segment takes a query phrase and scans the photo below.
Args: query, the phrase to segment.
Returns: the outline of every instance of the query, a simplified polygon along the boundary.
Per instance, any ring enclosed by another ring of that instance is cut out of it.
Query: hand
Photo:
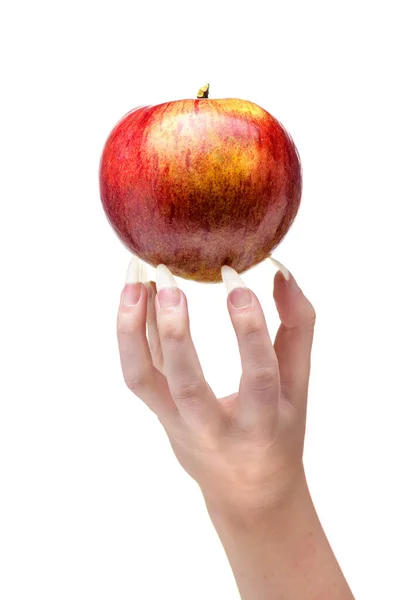
[[[187,302],[168,269],[162,264],[157,269],[157,295],[154,282],[145,286],[140,282],[138,262],[134,259],[128,272],[128,282],[122,294],[118,317],[118,336],[123,374],[128,387],[157,414],[167,433],[178,460],[201,487],[211,518],[227,554],[243,600],[320,600],[354,600],[320,523],[307,487],[302,461],[311,352],[315,319],[315,311],[284,266],[274,261],[280,269],[274,279],[274,297],[281,321],[274,345],[271,341],[262,309],[256,297],[245,285],[237,273],[229,267],[222,267],[222,275],[228,289],[228,308],[237,337],[242,365],[242,375],[238,392],[218,400],[205,380],[190,334]],[[148,325],[148,341],[146,335],[146,318]]]
[[[238,342],[242,367],[242,376],[238,392],[218,400],[205,379],[190,333],[187,300],[167,268],[161,264],[157,269],[157,294],[154,282],[144,285],[140,281],[138,260],[134,257],[128,272],[128,281],[121,296],[118,318],[118,338],[123,374],[127,386],[157,414],[167,433],[176,456],[186,471],[198,482],[210,511],[227,515],[238,521],[284,504],[305,482],[302,460],[311,351],[315,319],[315,310],[284,266],[274,261],[279,268],[274,281],[274,298],[282,322],[273,345],[261,306],[255,294],[247,288],[237,273],[229,267],[222,267],[222,275],[229,292],[227,305]],[[146,319],[148,326],[148,340],[146,334]]]

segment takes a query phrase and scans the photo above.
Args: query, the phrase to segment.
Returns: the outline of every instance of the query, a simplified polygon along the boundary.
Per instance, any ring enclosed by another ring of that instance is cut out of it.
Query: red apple
[[[192,280],[214,282],[221,280],[220,270],[222,265],[229,265],[241,273],[265,259],[284,237],[296,216],[300,204],[302,185],[301,165],[296,148],[290,136],[275,118],[255,103],[238,99],[208,99],[208,85],[200,90],[198,98],[176,101],[134,109],[119,121],[107,139],[100,162],[100,189],[102,204],[110,223],[122,241],[133,253],[151,265],[166,264],[174,274]]]

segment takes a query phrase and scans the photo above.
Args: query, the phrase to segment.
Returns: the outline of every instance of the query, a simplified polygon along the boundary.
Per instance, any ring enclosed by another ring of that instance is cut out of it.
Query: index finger
[[[164,361],[164,371],[173,398],[183,417],[189,422],[209,427],[218,426],[221,419],[221,409],[215,396],[206,382],[190,332],[188,311],[186,297],[178,287],[171,273],[165,265],[158,265],[157,270],[157,287],[158,291],[156,301],[157,321]]]

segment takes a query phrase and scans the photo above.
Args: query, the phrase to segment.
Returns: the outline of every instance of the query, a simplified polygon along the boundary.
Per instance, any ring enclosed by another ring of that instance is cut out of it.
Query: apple
[[[297,213],[301,200],[302,174],[299,156],[291,137],[277,119],[255,103],[239,99],[209,99],[207,85],[200,89],[198,98],[167,102],[159,105],[139,107],[126,114],[112,130],[105,144],[100,163],[100,195],[105,214],[121,241],[137,256],[154,267],[163,262],[177,276],[203,282],[221,281],[221,267],[227,264],[240,273],[266,259],[288,231]]]

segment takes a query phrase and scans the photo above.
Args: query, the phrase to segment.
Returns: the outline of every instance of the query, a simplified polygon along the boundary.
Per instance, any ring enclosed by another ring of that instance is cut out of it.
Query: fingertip
[[[282,263],[275,259],[271,256],[269,256],[270,261],[278,268],[278,270],[274,278],[274,292],[279,290],[281,288],[288,292],[295,294],[299,293],[301,291],[293,275]]]
[[[297,282],[292,273],[288,271],[285,274],[282,270],[278,270],[274,278],[274,292],[280,293],[278,292],[293,294],[295,295],[301,292],[301,290]]]
[[[288,294],[288,282],[285,278],[281,271],[277,271],[274,277],[273,288],[273,296],[278,309],[282,303],[287,298]]]
[[[120,302],[120,310],[129,311],[136,310],[140,307],[147,297],[147,289],[145,285],[140,282],[135,283],[126,283],[121,293]]]
[[[283,273],[279,270],[275,273],[274,280],[274,285],[276,285],[280,286],[285,285],[288,283],[288,279],[286,279]]]
[[[247,287],[245,283],[239,274],[230,266],[224,265],[221,269],[221,276],[226,288],[228,295],[236,288],[245,288]]]
[[[298,325],[305,321],[315,321],[315,311],[313,306],[309,300],[304,294],[292,274],[290,274],[289,280],[286,281],[282,273],[278,272],[275,276],[274,281],[274,290],[273,294],[275,302],[281,321],[283,325],[290,328]]]
[[[156,271],[156,287],[158,292],[163,288],[177,288],[178,286],[176,281],[170,270],[167,266],[163,264],[158,264]]]
[[[292,285],[294,280],[292,275],[290,275],[288,280],[285,278],[283,273],[279,270],[275,275],[274,279],[273,296],[280,318],[282,322],[287,322],[288,318],[290,320],[296,305],[292,291]]]

